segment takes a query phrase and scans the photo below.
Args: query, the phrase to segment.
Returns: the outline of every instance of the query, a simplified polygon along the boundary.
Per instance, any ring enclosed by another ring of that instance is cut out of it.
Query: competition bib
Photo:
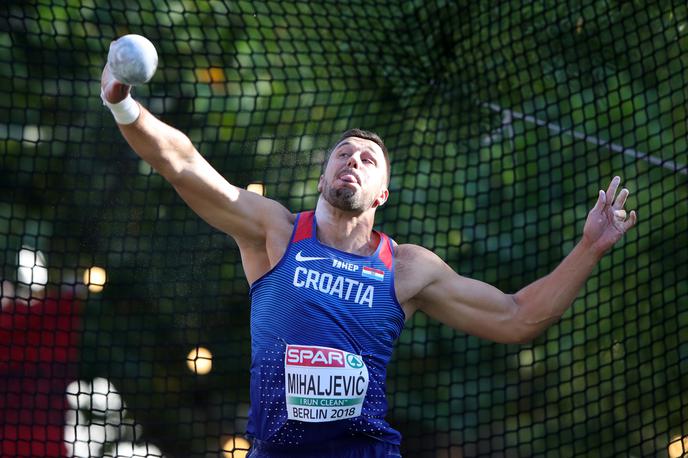
[[[287,345],[285,356],[285,390],[288,419],[306,422],[326,422],[352,418],[360,416],[369,381],[369,374],[361,356],[334,348],[311,346]]]

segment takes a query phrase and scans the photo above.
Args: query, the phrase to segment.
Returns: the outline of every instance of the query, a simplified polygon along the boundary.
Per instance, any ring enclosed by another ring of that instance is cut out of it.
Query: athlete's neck
[[[375,208],[370,209],[362,213],[344,211],[332,206],[321,196],[316,206],[315,215],[317,224],[316,233],[317,239],[324,244],[342,251],[360,255],[368,256],[374,253],[379,243],[379,236],[372,229],[374,224]]]

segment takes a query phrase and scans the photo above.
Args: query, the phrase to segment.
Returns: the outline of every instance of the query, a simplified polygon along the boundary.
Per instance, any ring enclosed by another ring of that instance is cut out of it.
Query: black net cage
[[[148,37],[157,47],[159,66],[150,83],[135,87],[132,95],[160,119],[185,133],[208,161],[232,183],[275,199],[294,212],[313,209],[318,197],[317,185],[326,153],[343,131],[356,126],[380,133],[391,153],[390,201],[377,213],[376,226],[401,243],[419,244],[435,252],[457,272],[512,293],[550,272],[580,239],[587,213],[612,177],[618,174],[631,192],[627,206],[638,213],[638,223],[600,262],[567,313],[534,341],[521,345],[495,343],[456,331],[419,312],[406,323],[387,373],[388,422],[403,434],[401,453],[411,457],[688,457],[688,7],[684,1],[537,1],[348,0],[344,1],[36,0],[1,2],[0,11],[0,263],[2,307],[0,314],[0,455],[9,457],[70,456],[245,457],[250,443],[244,437],[249,406],[250,333],[248,288],[236,242],[197,217],[164,179],[130,149],[100,98],[100,77],[111,41],[131,32]]]

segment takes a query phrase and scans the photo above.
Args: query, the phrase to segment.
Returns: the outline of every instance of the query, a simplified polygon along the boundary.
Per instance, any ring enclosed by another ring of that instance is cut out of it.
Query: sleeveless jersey
[[[323,245],[317,240],[315,214],[311,211],[297,215],[293,233],[285,254],[276,266],[251,286],[251,332],[252,358],[250,375],[251,401],[248,428],[248,436],[278,447],[314,447],[352,437],[364,436],[399,445],[402,436],[385,421],[387,406],[385,394],[386,367],[391,357],[394,343],[402,331],[405,317],[394,291],[394,262],[392,241],[379,231],[380,242],[373,256],[362,256],[345,252]]]

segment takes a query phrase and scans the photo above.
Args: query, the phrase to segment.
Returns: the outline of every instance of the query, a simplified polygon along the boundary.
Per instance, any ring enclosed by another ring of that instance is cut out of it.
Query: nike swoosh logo
[[[313,257],[303,256],[301,251],[299,251],[295,257],[295,260],[299,262],[308,261],[312,261],[329,259],[326,257]]]

